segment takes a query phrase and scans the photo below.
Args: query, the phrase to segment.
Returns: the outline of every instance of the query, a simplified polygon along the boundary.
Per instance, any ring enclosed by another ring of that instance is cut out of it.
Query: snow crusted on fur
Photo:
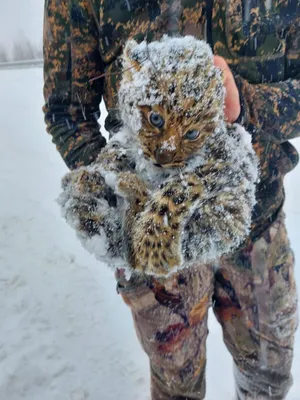
[[[182,235],[182,251],[184,255],[184,264],[188,266],[197,260],[204,263],[214,261],[238,247],[250,232],[252,210],[256,203],[255,190],[258,179],[258,160],[251,143],[251,136],[242,126],[235,124],[227,129],[225,124],[220,124],[219,128],[209,139],[201,151],[201,156],[195,158],[187,168],[185,172],[192,172],[207,164],[211,157],[211,147],[218,146],[225,150],[223,159],[218,162],[226,162],[228,166],[211,175],[209,173],[203,178],[209,183],[200,200],[195,204],[190,216],[185,221],[185,225]],[[209,227],[204,223],[209,218]],[[238,217],[234,214],[230,210],[234,210]]]
[[[142,126],[139,106],[154,106],[171,100],[167,97],[176,94],[179,98],[171,99],[173,112],[182,113],[182,103],[186,97],[196,98],[205,107],[206,93],[213,77],[222,82],[221,72],[213,64],[212,53],[209,45],[190,36],[182,38],[170,38],[165,36],[161,41],[152,43],[129,41],[125,48],[123,59],[124,72],[119,91],[119,106],[124,125],[106,146],[105,152],[114,151],[116,143],[121,156],[128,159],[128,164],[135,164],[134,172],[146,183],[151,198],[160,198],[160,184],[179,182],[183,189],[188,191],[187,178],[189,174],[196,173],[205,189],[183,220],[182,225],[180,249],[182,262],[170,272],[198,263],[213,261],[239,246],[249,233],[253,208],[256,202],[255,195],[255,185],[258,180],[258,161],[252,146],[250,134],[239,124],[229,125],[224,122],[224,111],[221,106],[215,117],[217,128],[206,140],[196,154],[191,157],[183,168],[158,168],[145,158],[139,144],[138,134]],[[113,268],[124,268],[131,270],[126,257],[126,242],[123,236],[123,221],[128,203],[117,190],[118,174],[114,168],[110,171],[104,160],[102,165],[97,161],[91,166],[81,168],[91,173],[99,171],[107,186],[118,196],[118,208],[111,208],[105,199],[91,199],[99,206],[96,212],[105,217],[98,235],[91,235],[79,229],[80,223],[74,212],[78,203],[78,194],[74,185],[70,184],[61,195],[60,200],[66,220],[77,230],[79,238],[86,249]],[[170,95],[165,83],[176,85],[176,79],[180,76],[180,90]],[[225,91],[222,85],[216,85],[216,91],[210,94],[224,100]],[[164,143],[164,147],[173,149],[174,143],[171,138]],[[151,210],[146,205],[141,214],[151,216]],[[83,194],[79,200],[82,204],[86,201]],[[205,169],[206,165],[211,165],[211,169]],[[168,225],[168,219],[164,218],[164,223]]]
[[[176,38],[172,37],[164,36],[161,41],[149,43],[145,41],[139,44],[133,40],[128,41],[125,48],[123,58],[123,68],[125,72],[121,84],[118,95],[121,117],[125,124],[129,126],[132,132],[137,134],[142,126],[141,116],[138,105],[147,105],[152,106],[162,104],[166,99],[159,84],[161,79],[164,82],[169,82],[176,87],[177,83],[174,79],[174,75],[179,76],[181,72],[183,81],[182,86],[182,97],[192,97],[197,100],[203,97],[213,72],[219,71],[220,77],[222,73],[213,64],[213,55],[210,46],[203,41],[196,40],[193,36],[188,36]],[[206,67],[210,63],[210,68],[206,69],[206,73],[193,74],[197,70],[201,71],[202,67]],[[216,96],[224,95],[225,92],[223,87],[223,93],[216,93]],[[174,93],[169,96],[168,100],[172,100]],[[173,110],[176,112],[176,105]],[[219,111],[223,114],[223,109]]]
[[[157,185],[153,190],[153,197],[162,195],[156,190],[160,183],[172,182],[181,180],[181,185],[188,190],[186,177],[195,172],[201,175],[204,167],[212,161],[213,150],[219,149],[223,150],[215,161],[212,171],[203,172],[203,181],[206,187],[199,198],[190,209],[188,215],[184,217],[180,244],[181,262],[177,267],[171,270],[168,276],[183,268],[190,267],[196,263],[200,264],[215,261],[225,254],[229,253],[240,245],[250,232],[252,210],[256,203],[255,192],[255,185],[258,180],[258,160],[251,143],[251,135],[239,124],[228,126],[223,121],[207,140],[197,154],[180,170],[174,169],[168,176],[158,175],[153,170],[148,169],[149,184],[153,184],[155,177]],[[145,209],[141,214],[146,217],[151,209]],[[225,165],[222,168],[215,170],[216,164]]]
[[[125,256],[122,251],[121,222],[120,217],[124,211],[121,206],[118,212],[108,204],[107,200],[103,198],[99,198],[93,193],[88,193],[84,194],[78,187],[78,182],[74,183],[69,178],[82,171],[90,173],[90,177],[99,171],[99,165],[94,163],[91,165],[79,168],[75,171],[70,172],[63,178],[63,191],[59,196],[57,200],[62,210],[62,215],[66,221],[75,231],[82,245],[88,252],[92,254],[98,259],[110,265],[114,269],[126,266]],[[80,208],[89,210],[95,216],[105,216],[99,229],[99,233],[95,233],[91,234],[86,231],[81,229],[80,212]],[[104,177],[107,185],[115,186],[115,178],[113,172]]]

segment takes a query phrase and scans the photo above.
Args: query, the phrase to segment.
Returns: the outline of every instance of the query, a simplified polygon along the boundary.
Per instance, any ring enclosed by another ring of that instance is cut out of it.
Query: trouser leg
[[[204,399],[205,394],[206,339],[208,334],[207,323],[207,316],[213,292],[213,272],[211,267],[205,265],[194,269],[184,270],[177,274],[164,280],[151,278],[140,282],[134,277],[128,282],[118,279],[120,283],[119,288],[123,298],[131,309],[137,334],[143,348],[149,357],[151,370],[151,391],[153,400],[167,400]]]
[[[259,400],[272,399],[280,400],[284,399],[292,383],[291,370],[293,351],[294,336],[297,325],[297,298],[294,274],[294,259],[284,223],[284,216],[280,215],[276,222],[254,243],[246,248],[222,259],[215,275],[215,301],[214,311],[223,328],[224,340],[233,357],[237,391],[239,400]]]

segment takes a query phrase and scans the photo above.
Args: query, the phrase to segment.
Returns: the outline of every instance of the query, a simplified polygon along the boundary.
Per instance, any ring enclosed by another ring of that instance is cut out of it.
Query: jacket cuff
[[[239,123],[240,125],[247,126],[250,122],[250,116],[249,109],[247,105],[245,95],[247,82],[242,78],[238,75],[234,75],[235,82],[238,89],[240,102],[241,109],[240,114],[235,122],[235,123]]]

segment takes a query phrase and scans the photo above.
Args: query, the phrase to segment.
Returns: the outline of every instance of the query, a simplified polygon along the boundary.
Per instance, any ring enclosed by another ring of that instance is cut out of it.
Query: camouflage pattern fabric
[[[128,38],[153,40],[158,39],[164,34],[191,34],[210,43],[215,53],[224,57],[235,74],[243,105],[240,119],[253,136],[253,144],[260,159],[262,179],[257,191],[258,204],[254,210],[252,240],[256,239],[276,217],[284,201],[283,176],[298,164],[298,155],[295,148],[287,141],[300,135],[300,0],[271,0],[267,2],[256,0],[158,0],[45,0],[44,40],[45,116],[48,131],[67,165],[72,169],[92,162],[106,142],[98,130],[99,104],[103,96],[109,113],[105,126],[110,130],[117,129],[120,124],[118,117],[116,95],[121,76],[119,58],[124,44]],[[105,73],[106,77],[92,80]]]
[[[203,265],[193,270],[186,270],[165,281],[133,277],[128,283],[120,270],[117,277],[119,289],[126,303],[131,307],[139,339],[150,359],[152,376],[152,396],[154,400],[204,399],[205,390],[205,342],[207,335],[207,313],[210,305],[214,304],[214,311],[223,328],[225,342],[234,359],[239,400],[266,399],[283,399],[291,384],[290,372],[293,350],[293,339],[296,326],[296,292],[293,271],[293,255],[288,242],[281,210],[284,200],[283,177],[298,164],[298,154],[288,140],[300,136],[300,0],[149,0],[45,0],[44,43],[44,89],[45,103],[44,110],[47,129],[68,167],[72,169],[93,162],[106,143],[99,130],[99,104],[103,96],[109,113],[105,126],[112,131],[120,125],[116,95],[121,76],[119,58],[127,38],[154,40],[165,34],[191,35],[208,41],[216,54],[224,57],[234,72],[241,97],[242,111],[239,120],[252,134],[254,147],[260,159],[262,178],[257,190],[258,204],[254,211],[252,233],[246,247],[223,259],[218,266]]]
[[[281,213],[275,222],[264,232],[259,240],[245,248],[222,259],[218,265],[204,265],[180,272],[170,278],[160,280],[152,278],[144,279],[133,276],[128,282],[120,270],[117,275],[118,289],[127,305],[131,308],[138,337],[150,360],[153,400],[174,400],[205,399],[206,338],[208,333],[207,318],[209,307],[213,306],[214,311],[223,329],[224,341],[234,360],[237,393],[239,400],[270,399],[283,400],[292,384],[291,371],[294,335],[297,325],[297,297],[294,276],[294,259],[287,236],[284,224],[284,217]]]
[[[45,104],[44,108],[45,118],[49,133],[53,136],[53,141],[67,165],[71,168],[92,162],[99,151],[106,143],[105,139],[99,134],[99,126],[97,121],[100,115],[99,108],[103,90],[103,83],[102,79],[91,82],[89,81],[103,72],[103,63],[99,53],[98,34],[93,17],[90,13],[86,1],[83,7],[79,8],[70,0],[45,0],[44,37],[44,86]]]

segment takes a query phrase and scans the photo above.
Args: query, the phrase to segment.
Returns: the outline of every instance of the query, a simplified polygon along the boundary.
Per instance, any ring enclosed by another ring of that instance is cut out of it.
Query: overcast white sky
[[[35,44],[40,45],[42,42],[42,34],[43,16],[44,0],[0,0],[0,43],[5,45],[9,48],[15,40],[16,40],[20,37],[27,37]]]

